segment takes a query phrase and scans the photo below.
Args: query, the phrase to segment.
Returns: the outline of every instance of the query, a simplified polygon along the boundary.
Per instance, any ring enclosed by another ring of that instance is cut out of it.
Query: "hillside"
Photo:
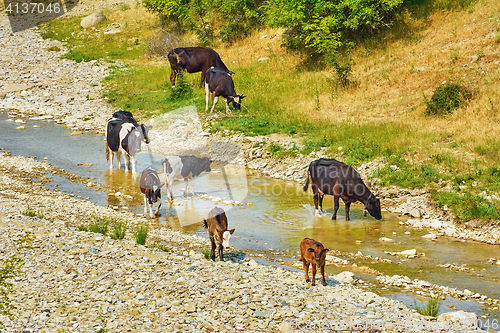
[[[500,211],[493,195],[500,191],[498,106],[499,102],[500,2],[472,1],[467,7],[453,10],[424,10],[416,4],[402,7],[393,20],[391,27],[369,37],[360,39],[351,53],[344,55],[343,62],[353,61],[343,85],[334,69],[300,53],[289,51],[281,46],[283,29],[263,29],[230,45],[222,44],[211,45],[235,74],[236,92],[247,95],[241,112],[234,112],[232,116],[207,119],[207,125],[213,133],[224,129],[240,131],[248,135],[286,134],[305,146],[268,148],[277,158],[309,153],[322,147],[327,155],[356,166],[380,157],[388,163],[372,175],[382,185],[398,185],[404,187],[425,187],[438,190],[433,193],[433,199],[437,206],[452,206],[457,219],[500,220]],[[204,91],[198,88],[200,74],[185,74],[185,95],[174,95],[169,81],[170,69],[166,60],[150,50],[151,43],[165,36],[180,38],[176,45],[197,45],[196,35],[181,36],[162,31],[159,19],[137,3],[118,3],[104,9],[108,20],[96,29],[82,29],[78,24],[85,13],[95,12],[102,5],[91,1],[80,4],[71,17],[52,21],[42,27],[45,37],[61,40],[71,50],[65,56],[78,61],[100,59],[111,63],[112,73],[103,83],[108,90],[104,95],[113,106],[126,109],[148,117],[194,103],[201,112],[205,106]],[[447,116],[429,116],[424,113],[436,89],[451,83],[457,84],[470,92],[468,102]],[[224,109],[221,101],[218,110]]]

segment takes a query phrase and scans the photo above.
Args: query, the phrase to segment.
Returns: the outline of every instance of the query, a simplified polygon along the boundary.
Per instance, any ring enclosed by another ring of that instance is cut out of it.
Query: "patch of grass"
[[[472,193],[469,191],[465,193],[457,193],[433,191],[431,194],[431,199],[435,202],[438,207],[442,207],[446,205],[452,209],[455,219],[459,221],[468,221],[474,219],[479,219],[487,221],[492,220],[500,220],[500,207],[493,202],[479,195]]]
[[[416,301],[414,301],[414,307],[416,311],[422,315],[427,316],[437,317],[442,301],[439,300],[439,297],[431,297],[428,301],[428,302],[425,306],[421,308],[417,306]]]
[[[120,3],[118,6],[119,9],[123,11],[129,10],[132,7],[129,4],[124,2],[125,3]]]
[[[201,252],[204,255],[205,259],[210,260],[212,257],[212,252],[210,250],[206,249],[202,249]]]
[[[110,224],[113,223],[113,219],[109,218],[104,218],[92,217],[90,221],[87,225],[82,225],[78,226],[78,230],[81,231],[99,233],[106,235],[108,231],[109,227]]]
[[[149,245],[148,247],[153,249],[156,248],[164,252],[169,252],[173,249],[172,248],[156,242],[155,241],[150,244]]]
[[[29,204],[25,211],[23,211],[23,215],[30,217],[38,217],[39,219],[43,219],[45,218],[44,211],[42,210],[36,210],[31,207],[30,208]]]
[[[51,51],[58,52],[62,50],[57,46],[52,46],[46,49],[49,51]]]
[[[110,237],[115,240],[119,240],[124,239],[126,233],[127,227],[127,223],[123,221],[116,221],[114,222],[113,223],[113,231],[111,235],[110,233]]]
[[[145,245],[147,237],[149,226],[147,225],[141,225],[139,226],[138,226],[134,233],[135,239],[136,239],[136,243],[140,245]]]
[[[23,264],[23,260],[14,255],[4,259],[0,259],[0,313],[7,316],[12,317],[12,315],[9,309],[10,303],[9,294],[13,293],[13,283],[9,281],[17,276],[21,274],[21,268]],[[0,326],[4,326],[3,322],[0,321]]]

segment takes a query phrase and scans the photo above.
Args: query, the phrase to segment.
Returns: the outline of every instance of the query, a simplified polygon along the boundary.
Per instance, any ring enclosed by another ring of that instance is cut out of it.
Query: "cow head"
[[[372,216],[379,221],[382,217],[381,213],[380,200],[377,198],[372,194],[371,193],[365,205],[365,208],[371,216]]]
[[[232,230],[221,230],[217,232],[216,233],[215,237],[218,244],[222,244],[223,247],[227,249],[230,247],[229,242],[230,239],[232,234],[234,233],[235,229],[230,229]]]
[[[235,110],[240,110],[241,102],[242,99],[246,97],[247,96],[241,95],[237,95],[235,96],[229,96],[229,100],[232,104]]]
[[[318,266],[326,256],[326,253],[330,250],[324,248],[323,245],[318,245],[317,243],[315,244],[314,244],[306,250],[311,254],[314,255],[315,262]]]
[[[143,124],[141,124],[136,128],[138,128],[141,136],[141,140],[144,140],[145,143],[148,144],[150,143],[149,134],[149,130],[153,128],[152,127],[151,125],[147,126]]]
[[[209,172],[211,171],[211,167],[212,161],[207,157],[203,157],[201,160],[201,166],[203,171]]]
[[[159,199],[161,199],[161,186],[162,188],[165,184],[163,183],[159,185],[152,185],[150,191],[150,196],[149,196],[152,203],[154,203],[158,202]]]

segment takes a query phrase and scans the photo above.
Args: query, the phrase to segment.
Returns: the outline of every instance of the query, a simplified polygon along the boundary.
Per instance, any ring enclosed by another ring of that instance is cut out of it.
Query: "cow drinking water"
[[[167,185],[167,189],[170,194],[170,200],[173,200],[173,194],[172,187],[173,181],[177,178],[183,178],[185,182],[185,188],[184,195],[187,195],[189,180],[198,176],[204,171],[209,172],[211,171],[211,163],[212,163],[208,157],[199,158],[193,155],[186,156],[167,156],[163,162],[165,177]]]
[[[161,203],[159,204],[158,209],[156,214],[153,214],[153,204],[157,202],[161,199],[161,188],[164,184],[160,184],[160,180],[158,175],[156,171],[149,167],[142,171],[140,182],[140,189],[144,196],[144,214],[147,215],[147,206],[149,205],[150,218],[153,219],[155,215],[159,214]]]
[[[351,203],[358,201],[362,202],[365,206],[365,208],[375,219],[379,220],[382,218],[380,205],[380,201],[368,188],[362,180],[358,172],[352,167],[334,159],[319,159],[311,162],[307,172],[307,180],[303,190],[307,192],[310,178],[312,182],[311,186],[313,191],[316,215],[319,215],[322,210],[322,202],[325,194],[334,195],[334,212],[332,216],[332,220],[336,219],[338,208],[339,210],[339,198],[342,198],[345,205],[346,220],[350,220],[349,215],[349,211]]]
[[[201,47],[183,47],[181,48],[176,48],[168,53],[168,58],[171,68],[171,73],[170,80],[173,84],[175,83],[176,75],[184,69],[189,73],[201,72],[201,76],[200,87],[202,87],[207,69],[213,66],[221,69],[226,72],[231,73],[221,59],[218,53],[212,49]]]
[[[213,104],[210,112],[213,112],[218,101],[218,97],[222,97],[226,103],[226,112],[230,114],[229,104],[227,103],[231,102],[236,110],[239,110],[241,105],[241,100],[247,96],[236,94],[233,81],[230,74],[216,67],[211,67],[206,71],[205,76],[206,112],[208,112],[209,98],[211,92]]]
[[[204,219],[204,227],[209,230],[209,237],[211,241],[211,249],[212,255],[211,259],[215,262],[215,251],[218,245],[218,252],[220,261],[224,261],[223,256],[223,248],[229,249],[229,241],[235,229],[228,230],[228,226],[227,219],[226,215],[223,209],[215,207],[209,212],[207,220]]]
[[[306,282],[309,282],[309,264],[313,265],[312,266],[312,286],[316,285],[316,265],[321,269],[321,275],[323,278],[323,285],[326,286],[325,273],[325,269],[326,253],[331,250],[324,248],[323,244],[317,242],[313,239],[308,238],[304,238],[300,244],[300,260],[302,260],[302,266],[304,267],[304,271],[306,275]]]
[[[125,166],[125,171],[128,172],[130,163],[132,161],[132,174],[136,175],[136,156],[141,150],[141,146],[143,139],[146,144],[149,144],[149,138],[148,133],[152,126],[139,125],[132,116],[130,112],[120,110],[114,113],[112,118],[107,121],[105,130],[106,142],[106,157],[107,161],[110,161],[110,170],[113,170],[113,153],[116,153],[118,165],[118,168],[121,168],[121,155],[124,154]]]

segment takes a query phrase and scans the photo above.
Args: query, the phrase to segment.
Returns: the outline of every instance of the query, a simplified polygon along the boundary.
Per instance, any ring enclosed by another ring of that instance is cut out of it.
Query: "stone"
[[[457,327],[451,325],[462,325],[471,327],[477,325],[478,318],[476,313],[471,313],[463,311],[456,311],[454,312],[450,312],[444,313],[438,316],[437,321],[441,323],[446,323],[452,327]]]
[[[262,63],[266,62],[271,58],[267,57],[264,57],[257,60],[259,61],[257,62]]]
[[[24,91],[32,87],[30,85],[22,84],[5,84],[3,87],[1,92],[6,94],[8,93],[20,91]]]
[[[344,271],[332,277],[336,280],[341,283],[353,283],[354,280],[353,279],[354,273],[353,273],[349,271]]]
[[[97,12],[99,13],[95,13],[88,16],[83,19],[82,20],[80,24],[82,28],[87,29],[93,27],[106,20],[106,16],[101,12]]]
[[[437,235],[434,233],[429,233],[431,234],[427,234],[423,236],[422,237],[422,238],[427,239],[433,240],[437,239]]]
[[[416,249],[413,249],[409,250],[402,251],[398,254],[405,256],[412,256],[416,255],[417,252]]]

